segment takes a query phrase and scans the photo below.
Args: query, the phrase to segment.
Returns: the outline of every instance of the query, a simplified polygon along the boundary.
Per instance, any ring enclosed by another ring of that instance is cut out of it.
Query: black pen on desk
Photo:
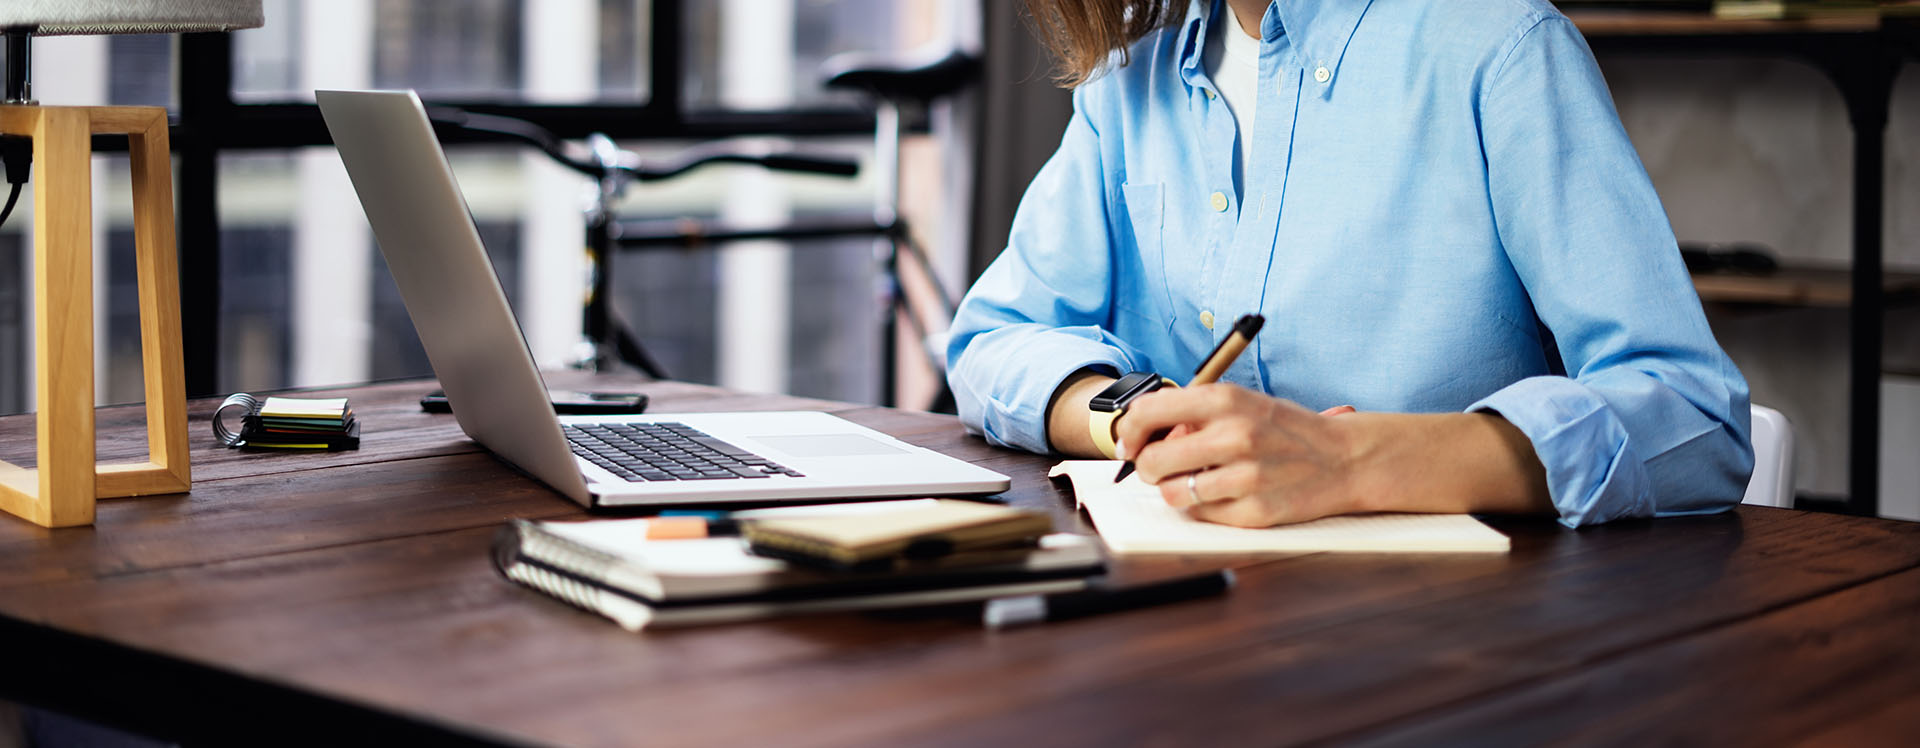
[[[1204,360],[1187,387],[1215,383],[1237,359],[1264,324],[1264,317],[1258,314],[1247,314],[1238,319],[1229,333]],[[1119,483],[1135,471],[1134,461],[1128,460],[1122,465],[1113,482]],[[1168,432],[1161,430],[1148,437],[1147,444],[1165,438]]]
[[[1219,570],[1200,575],[1183,577],[1140,585],[1120,587],[1092,586],[1085,590],[1047,595],[1033,595],[997,598],[988,601],[983,610],[982,622],[987,628],[997,629],[1048,621],[1056,621],[1194,599],[1223,593],[1234,584],[1234,576],[1232,570]]]

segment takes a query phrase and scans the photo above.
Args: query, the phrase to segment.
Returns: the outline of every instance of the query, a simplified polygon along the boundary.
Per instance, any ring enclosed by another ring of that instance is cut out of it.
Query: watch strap
[[[1112,411],[1089,410],[1089,430],[1093,443],[1100,454],[1107,459],[1118,459],[1114,439],[1114,425],[1120,415],[1124,413],[1123,409]]]

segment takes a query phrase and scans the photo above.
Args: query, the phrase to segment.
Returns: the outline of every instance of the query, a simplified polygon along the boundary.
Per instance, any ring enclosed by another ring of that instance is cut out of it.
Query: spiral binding
[[[256,411],[260,405],[260,401],[246,393],[237,393],[227,397],[215,412],[212,421],[212,428],[221,444],[231,447],[243,446],[244,442],[238,434],[228,428],[224,420],[224,415],[229,408],[240,408],[242,417]]]
[[[563,601],[587,610],[598,612],[596,603],[599,593],[598,589],[577,580],[525,562],[516,562],[507,569],[506,576],[510,579],[555,597]]]
[[[516,520],[503,530],[495,556],[496,564],[508,579],[550,595],[574,606],[607,616],[629,630],[636,630],[644,626],[652,615],[647,606],[601,588],[610,571],[619,561],[617,557],[544,532],[531,522]]]
[[[618,563],[618,557],[546,533],[529,522],[516,528],[520,536],[521,546],[519,555],[589,580],[604,581],[609,570]]]

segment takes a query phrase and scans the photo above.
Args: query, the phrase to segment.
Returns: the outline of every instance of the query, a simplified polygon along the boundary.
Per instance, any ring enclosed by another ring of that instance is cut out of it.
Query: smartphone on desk
[[[642,393],[582,392],[562,390],[549,390],[549,397],[557,415],[610,415],[643,413],[648,405],[648,396]],[[451,413],[451,408],[442,390],[436,390],[421,398],[420,405],[424,411],[436,413]]]

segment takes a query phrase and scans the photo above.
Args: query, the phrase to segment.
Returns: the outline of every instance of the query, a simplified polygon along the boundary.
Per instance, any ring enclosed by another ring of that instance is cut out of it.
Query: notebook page
[[[1054,477],[1065,476],[1071,480],[1076,499],[1088,512],[1099,534],[1113,553],[1302,553],[1328,551],[1365,552],[1508,552],[1510,539],[1466,514],[1379,514],[1332,517],[1305,523],[1258,529],[1240,528],[1195,520],[1165,503],[1156,487],[1141,482],[1136,474],[1117,484],[1112,482],[1121,462],[1072,460],[1057,464],[1049,474]]]
[[[308,399],[268,397],[259,414],[268,417],[324,417],[339,418],[347,409],[348,398]]]

